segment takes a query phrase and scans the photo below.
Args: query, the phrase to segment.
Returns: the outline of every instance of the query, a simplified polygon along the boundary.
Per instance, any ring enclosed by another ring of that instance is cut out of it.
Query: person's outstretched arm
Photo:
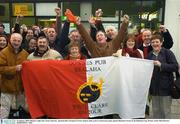
[[[171,35],[168,30],[169,29],[166,29],[164,25],[161,25],[160,27],[160,31],[164,39],[163,46],[164,48],[169,49],[173,46],[173,39]]]
[[[15,24],[13,33],[21,33],[20,30],[20,23],[19,25],[20,21],[20,17],[21,18],[23,17],[18,15],[16,18],[16,23]]]
[[[120,29],[117,35],[112,41],[114,51],[117,51],[120,47],[121,49],[121,43],[123,43],[123,41],[126,35],[127,28],[129,23],[129,19],[128,15],[124,15],[123,21],[121,25]]]
[[[61,10],[58,6],[56,9],[55,7],[56,17],[55,30],[56,30],[57,36],[58,38],[60,36],[62,28],[61,15]]]

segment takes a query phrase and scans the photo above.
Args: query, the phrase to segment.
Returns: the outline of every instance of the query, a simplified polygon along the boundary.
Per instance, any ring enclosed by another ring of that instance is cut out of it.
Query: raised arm
[[[169,49],[173,46],[173,39],[171,35],[168,30],[169,29],[166,29],[164,25],[160,25],[160,28],[159,28],[162,35],[164,39],[163,46],[164,48]]]
[[[95,40],[94,42],[93,40],[85,28],[81,23],[80,18],[77,17],[73,15],[71,11],[68,9],[66,11],[66,15],[69,21],[75,23],[77,27],[77,28],[79,31],[79,32],[81,35],[87,48],[90,52],[91,53],[92,52],[94,47],[96,44]]]
[[[95,25],[97,29],[97,31],[101,31],[105,32],[105,30],[102,24],[102,18],[101,20],[103,13],[102,9],[98,9],[95,13]]]
[[[19,25],[20,21],[20,18],[23,17],[18,15],[16,18],[16,23],[15,24],[13,33],[21,33],[20,30],[20,23]]]
[[[58,40],[57,44],[60,49],[65,49],[65,46],[70,43],[70,41],[68,37],[69,31],[70,23],[71,22],[65,21],[60,35],[58,39]],[[62,53],[65,54],[67,53]]]
[[[113,46],[114,50],[115,51],[117,51],[120,47],[121,49],[121,43],[123,43],[123,41],[126,35],[127,28],[129,23],[129,19],[128,15],[124,15],[122,24],[121,25],[120,29],[117,35],[112,41]]]
[[[94,42],[93,40],[85,28],[80,22],[80,18],[79,18],[76,23],[77,27],[77,28],[79,31],[79,32],[84,40],[84,42],[87,48],[90,52],[91,53],[92,52],[94,47],[96,44],[95,40]]]
[[[95,25],[95,18],[94,17],[90,17],[89,21],[90,27],[90,35],[94,42],[95,40],[96,42],[96,37],[97,29]]]
[[[61,19],[61,10],[58,6],[56,9],[55,7],[56,17],[55,29],[57,33],[57,37],[59,37],[61,33],[62,24]]]
[[[95,40],[96,42],[96,34],[98,31],[102,31],[105,32],[105,30],[102,24],[101,18],[103,13],[101,9],[98,9],[95,13],[95,17],[91,17],[89,20],[90,26],[90,34],[94,42]]]

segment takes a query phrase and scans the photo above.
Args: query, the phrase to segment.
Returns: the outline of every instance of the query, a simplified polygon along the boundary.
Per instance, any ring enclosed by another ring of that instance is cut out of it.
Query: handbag
[[[176,72],[176,77],[173,83],[172,82],[171,91],[171,97],[174,99],[179,99],[180,97],[180,77],[179,72]]]

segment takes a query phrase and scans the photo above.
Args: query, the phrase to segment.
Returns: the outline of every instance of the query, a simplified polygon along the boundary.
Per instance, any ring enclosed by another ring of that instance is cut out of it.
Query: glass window
[[[36,15],[39,16],[55,16],[56,14],[54,10],[58,5],[57,3],[36,3]]]
[[[4,31],[9,34],[10,32],[10,23],[3,23],[3,24],[5,27]]]
[[[13,16],[21,15],[26,16],[34,16],[34,4],[32,3],[15,3],[13,4],[12,5],[12,10]]]
[[[163,21],[162,16],[163,4],[165,3],[162,1],[155,1],[151,0],[153,1],[143,1],[142,4],[142,11],[141,18],[142,22],[141,23],[141,27],[150,28],[153,30],[156,30],[159,26],[162,21]]]
[[[55,27],[56,18],[38,18],[38,25],[44,27]]]
[[[0,6],[0,22],[9,22],[9,4],[7,3],[1,3]]]
[[[103,21],[105,21],[105,27],[111,24],[115,25],[116,28],[119,27],[119,23],[124,14],[128,14],[130,18],[130,22],[129,24],[130,30],[135,30],[140,24],[139,13],[140,15],[141,9],[141,1],[116,1],[102,2],[97,1],[99,2],[94,2],[92,6],[94,6],[93,7],[92,11],[94,16],[96,10],[100,8],[103,10]],[[114,7],[109,7],[110,5]]]
[[[98,7],[99,9],[100,7],[103,11],[103,17],[108,17],[113,18],[110,20],[117,19],[114,17],[118,16],[119,18],[117,22],[118,24],[119,22],[119,21],[124,14],[128,14],[130,18],[130,22],[129,25],[130,29],[134,30],[135,29],[138,27],[144,27],[153,29],[153,30],[157,28],[159,24],[163,21],[162,16],[164,1],[160,0],[151,0],[147,1],[143,0],[132,1],[128,0],[126,1],[111,1],[105,2],[101,1],[93,2],[92,9],[93,16]],[[105,20],[105,23],[109,22],[113,22],[112,21],[108,20]],[[113,6],[114,7],[109,7],[109,6]]]
[[[42,18],[38,18],[38,25],[45,28],[46,27],[55,27],[56,19],[57,18],[44,18],[40,17]],[[74,29],[76,29],[76,27],[74,23],[70,23],[70,31]],[[63,26],[63,21],[62,24]]]
[[[65,10],[67,9],[71,9],[71,11],[72,11],[74,15],[80,16],[80,2],[63,2],[63,12],[67,11]],[[64,16],[64,13],[63,14]]]

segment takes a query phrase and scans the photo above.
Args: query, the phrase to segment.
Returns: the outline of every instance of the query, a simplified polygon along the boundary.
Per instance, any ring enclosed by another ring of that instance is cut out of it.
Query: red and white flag
[[[152,61],[140,59],[123,57],[103,57],[99,58],[84,60],[48,60],[30,61],[23,63],[23,67],[22,76],[24,88],[28,103],[30,113],[33,118],[37,118],[46,115],[52,118],[61,118],[65,119],[72,118],[85,118],[101,116],[111,114],[119,114],[121,118],[142,118],[144,117],[146,102],[148,94],[148,91],[153,70],[153,65]]]

